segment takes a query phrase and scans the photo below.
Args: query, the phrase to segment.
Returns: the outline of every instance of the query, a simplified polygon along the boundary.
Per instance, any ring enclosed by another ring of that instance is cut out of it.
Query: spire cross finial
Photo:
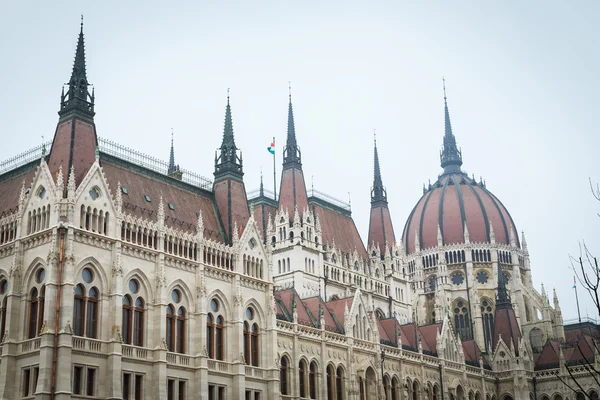
[[[291,81],[288,81],[289,97],[291,103]]]
[[[446,78],[442,77],[443,83],[444,99],[445,100],[447,99],[446,92],[445,79]]]
[[[81,29],[83,29],[83,14],[81,14],[81,23],[80,26],[81,24]]]
[[[227,99],[229,105],[230,92],[230,88],[227,88]]]
[[[174,131],[173,133],[173,128],[171,128],[171,131],[172,141],[173,143]]]
[[[374,144],[376,147],[376,129],[373,129],[374,135]]]

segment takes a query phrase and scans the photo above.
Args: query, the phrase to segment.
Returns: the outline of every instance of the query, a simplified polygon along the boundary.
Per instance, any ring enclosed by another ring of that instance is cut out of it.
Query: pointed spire
[[[58,114],[62,117],[72,112],[76,112],[85,117],[91,118],[95,115],[93,97],[88,90],[90,85],[87,79],[83,25],[83,15],[82,17],[81,24],[72,72],[71,77],[68,84],[69,88],[67,94],[61,94],[61,108]]]
[[[264,191],[263,178],[262,167],[261,167],[260,184],[259,192],[259,196],[262,197],[264,196]]]
[[[470,244],[470,234],[468,230],[467,223],[465,220],[464,227],[464,240],[466,244]]]
[[[72,165],[71,167],[68,179],[67,187],[67,191],[68,199],[73,200],[75,199],[75,193],[76,189],[75,176],[74,168]]]
[[[523,230],[522,233],[522,238],[521,242],[522,248],[525,252],[526,251],[528,250],[528,247],[526,239],[526,238]]]
[[[445,79],[443,79],[445,114],[445,132],[443,142],[443,148],[440,154],[441,166],[444,170],[444,173],[460,172],[460,167],[462,164],[462,154],[456,143],[456,139],[452,131],[447,101],[445,82]]]
[[[202,211],[201,209],[197,214],[198,218],[197,219],[197,225],[196,229],[197,233],[198,236],[203,237],[204,229],[204,225]]]
[[[235,143],[229,93],[229,87],[227,93],[227,101],[224,126],[222,143],[215,155],[215,177],[233,173],[239,177],[243,176],[242,159],[241,150],[239,153]]]
[[[287,137],[286,144],[284,148],[283,159],[284,168],[287,166],[296,166],[301,168],[301,152],[299,147],[297,143],[293,111],[291,91],[291,84],[289,88],[288,122]]]
[[[492,223],[490,220],[489,222],[490,230],[489,228],[490,242],[491,244],[495,244],[496,243],[495,234]]]
[[[236,149],[234,137],[233,127],[229,93],[229,88],[228,90],[226,112],[224,126],[223,139],[221,149]]]
[[[503,272],[503,268],[498,264],[498,278],[497,301],[497,306],[500,304],[506,304],[510,305],[511,304],[510,300],[506,286],[506,281],[505,276]]]
[[[174,154],[174,137],[173,130],[171,127],[171,144],[169,162],[168,171],[168,175],[170,175],[177,171],[176,170]]]
[[[59,198],[63,198],[64,194],[64,178],[62,170],[62,166],[63,165],[59,166],[59,169],[56,180],[56,197]]]
[[[560,311],[560,307],[558,298],[555,287],[554,289],[553,287],[553,299],[554,307],[556,311]]]
[[[117,191],[115,197],[115,205],[118,213],[120,214],[122,211],[122,187],[120,181],[118,181],[117,184]]]
[[[371,190],[371,202],[372,206],[378,203],[383,203],[387,204],[387,193],[385,187],[383,186],[380,168],[380,164],[379,159],[375,132],[374,134],[374,177],[373,186]]]

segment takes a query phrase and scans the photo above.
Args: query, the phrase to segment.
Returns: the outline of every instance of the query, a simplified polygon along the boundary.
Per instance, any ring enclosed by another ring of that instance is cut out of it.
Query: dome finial
[[[461,172],[460,167],[462,164],[462,155],[461,151],[457,146],[455,137],[453,134],[449,114],[446,91],[445,78],[443,78],[444,105],[445,113],[445,131],[443,141],[443,147],[440,155],[441,165],[444,169],[444,173]]]

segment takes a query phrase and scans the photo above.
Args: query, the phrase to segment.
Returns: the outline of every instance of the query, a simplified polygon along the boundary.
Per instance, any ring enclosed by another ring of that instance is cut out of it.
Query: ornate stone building
[[[447,102],[440,177],[423,189],[423,196],[409,215],[400,239],[395,234],[375,145],[368,242],[363,245],[348,205],[317,191],[306,190],[290,95],[287,137],[279,197],[262,189],[247,194],[241,152],[236,146],[228,98],[222,144],[215,154],[214,182],[176,166],[173,145],[167,164],[97,136],[94,120],[95,97],[87,79],[82,26],[70,82],[61,96],[58,124],[49,150],[45,145],[0,164],[0,318],[1,322],[0,399],[108,398],[113,399],[414,399],[581,399],[569,389],[569,366],[590,398],[599,398],[593,379],[579,363],[586,359],[599,366],[594,343],[600,336],[598,326],[590,323],[564,327],[556,293],[552,306],[544,289],[539,293],[532,285],[529,252],[506,208],[485,186],[461,171],[462,157],[451,128]]]

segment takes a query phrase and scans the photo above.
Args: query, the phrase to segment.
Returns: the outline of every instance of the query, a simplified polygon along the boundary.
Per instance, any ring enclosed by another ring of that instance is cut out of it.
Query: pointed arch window
[[[334,398],[335,393],[334,389],[335,381],[335,373],[334,368],[332,365],[328,365],[326,370],[327,388],[327,400],[335,400],[335,396]]]
[[[289,376],[289,366],[287,357],[283,356],[281,359],[280,364],[280,391],[282,395],[289,395],[288,374]]]
[[[220,360],[224,360],[224,348],[225,344],[224,327],[224,317],[220,315],[221,303],[216,299],[212,299],[209,304],[210,308],[210,312],[208,313],[206,325],[207,329],[207,350],[209,358]]]
[[[338,366],[338,367],[336,371],[336,400],[343,400],[344,388],[344,382],[343,375],[344,377],[344,372],[341,366]]]
[[[74,294],[74,305],[73,328],[73,334],[77,336],[84,336],[84,326],[85,304],[85,288],[80,284],[75,287]]]
[[[463,300],[459,299],[455,304],[454,309],[454,326],[456,330],[460,336],[462,340],[470,340],[472,335],[471,336],[470,317],[468,308],[468,304]]]
[[[133,313],[131,296],[125,295],[122,302],[123,303],[122,308],[122,323],[123,343],[127,344],[131,344],[132,328],[132,317]]]
[[[494,331],[494,312],[491,301],[484,299],[481,304],[481,309],[483,328],[485,347],[487,352],[492,351],[492,343]]]
[[[299,382],[299,389],[300,397],[307,397],[306,382],[306,375],[307,369],[306,362],[305,360],[301,360],[299,364],[298,376]]]
[[[310,399],[317,399],[316,395],[317,391],[316,389],[317,373],[317,367],[316,362],[312,361],[310,364],[309,371],[309,393]]]
[[[175,313],[173,305],[168,305],[166,309],[166,336],[167,350],[173,352],[175,349]]]
[[[44,307],[45,287],[44,285],[45,281],[45,268],[39,268],[35,274],[35,286],[30,289],[28,302],[29,306],[29,310],[27,325],[28,338],[33,338],[39,335],[40,330],[43,324]],[[8,286],[5,280],[3,281],[4,293]]]
[[[97,338],[98,307],[99,291],[93,286],[88,293],[86,315],[87,313],[86,326],[86,336],[90,338]]]
[[[185,333],[186,315],[186,311],[184,307],[179,307],[177,315],[177,344],[176,348],[178,353],[185,353],[186,350],[185,345]]]
[[[95,285],[98,279],[91,267],[85,267],[81,272],[80,278],[82,282],[76,285],[74,289],[73,327],[74,335],[81,336],[85,336],[94,339],[98,337],[99,313],[100,291]]]

